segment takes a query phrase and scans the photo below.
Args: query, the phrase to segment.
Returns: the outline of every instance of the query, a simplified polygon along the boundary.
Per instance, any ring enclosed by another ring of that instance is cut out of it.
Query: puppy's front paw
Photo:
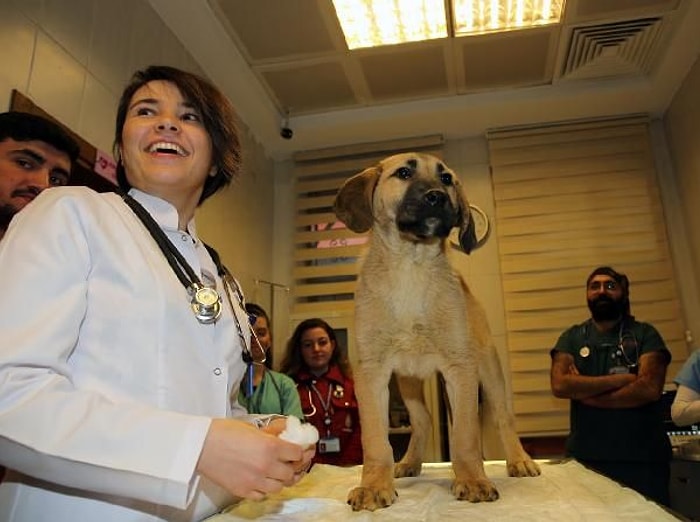
[[[470,502],[494,501],[499,498],[499,494],[494,484],[487,479],[469,480],[460,480],[458,479],[453,482],[451,490],[457,500],[466,500]]]
[[[507,464],[508,475],[512,477],[530,477],[539,476],[541,472],[539,465],[531,459],[527,458],[519,461],[509,462]]]
[[[377,509],[387,507],[394,503],[398,496],[396,490],[378,489],[360,486],[353,489],[349,492],[347,503],[352,507],[353,511],[367,510],[374,511]]]

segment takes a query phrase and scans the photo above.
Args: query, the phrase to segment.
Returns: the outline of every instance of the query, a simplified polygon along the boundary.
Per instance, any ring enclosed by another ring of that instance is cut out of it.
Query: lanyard
[[[318,389],[313,382],[309,385],[309,389],[314,391],[317,396],[324,411],[324,425],[326,426],[327,434],[330,437],[330,427],[332,422],[330,417],[331,411],[331,397],[334,387],[333,383],[329,383],[328,391],[325,403]],[[311,395],[309,390],[309,398],[311,399]],[[314,410],[315,413],[315,407]]]

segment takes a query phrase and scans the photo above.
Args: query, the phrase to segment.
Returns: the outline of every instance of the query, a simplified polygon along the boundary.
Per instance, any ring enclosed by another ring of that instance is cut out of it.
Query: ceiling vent
[[[575,28],[572,30],[570,44],[562,73],[562,78],[572,80],[641,75],[648,74],[660,48],[659,44],[664,23],[662,18],[657,17]]]

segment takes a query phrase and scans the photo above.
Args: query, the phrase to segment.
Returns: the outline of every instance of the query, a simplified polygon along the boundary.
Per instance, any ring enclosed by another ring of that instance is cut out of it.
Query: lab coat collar
[[[171,204],[165,200],[134,188],[130,188],[129,194],[144,207],[157,223],[164,229],[170,231],[178,231],[179,217],[176,208]],[[187,225],[187,233],[197,241],[197,236],[195,222],[193,217]]]

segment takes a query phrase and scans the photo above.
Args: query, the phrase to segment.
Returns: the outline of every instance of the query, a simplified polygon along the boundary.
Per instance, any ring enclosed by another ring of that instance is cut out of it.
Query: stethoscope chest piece
[[[197,284],[193,284],[188,290],[191,296],[191,301],[190,305],[198,321],[203,324],[210,324],[216,322],[221,315],[222,307],[221,298],[219,294],[214,288],[206,287]]]

